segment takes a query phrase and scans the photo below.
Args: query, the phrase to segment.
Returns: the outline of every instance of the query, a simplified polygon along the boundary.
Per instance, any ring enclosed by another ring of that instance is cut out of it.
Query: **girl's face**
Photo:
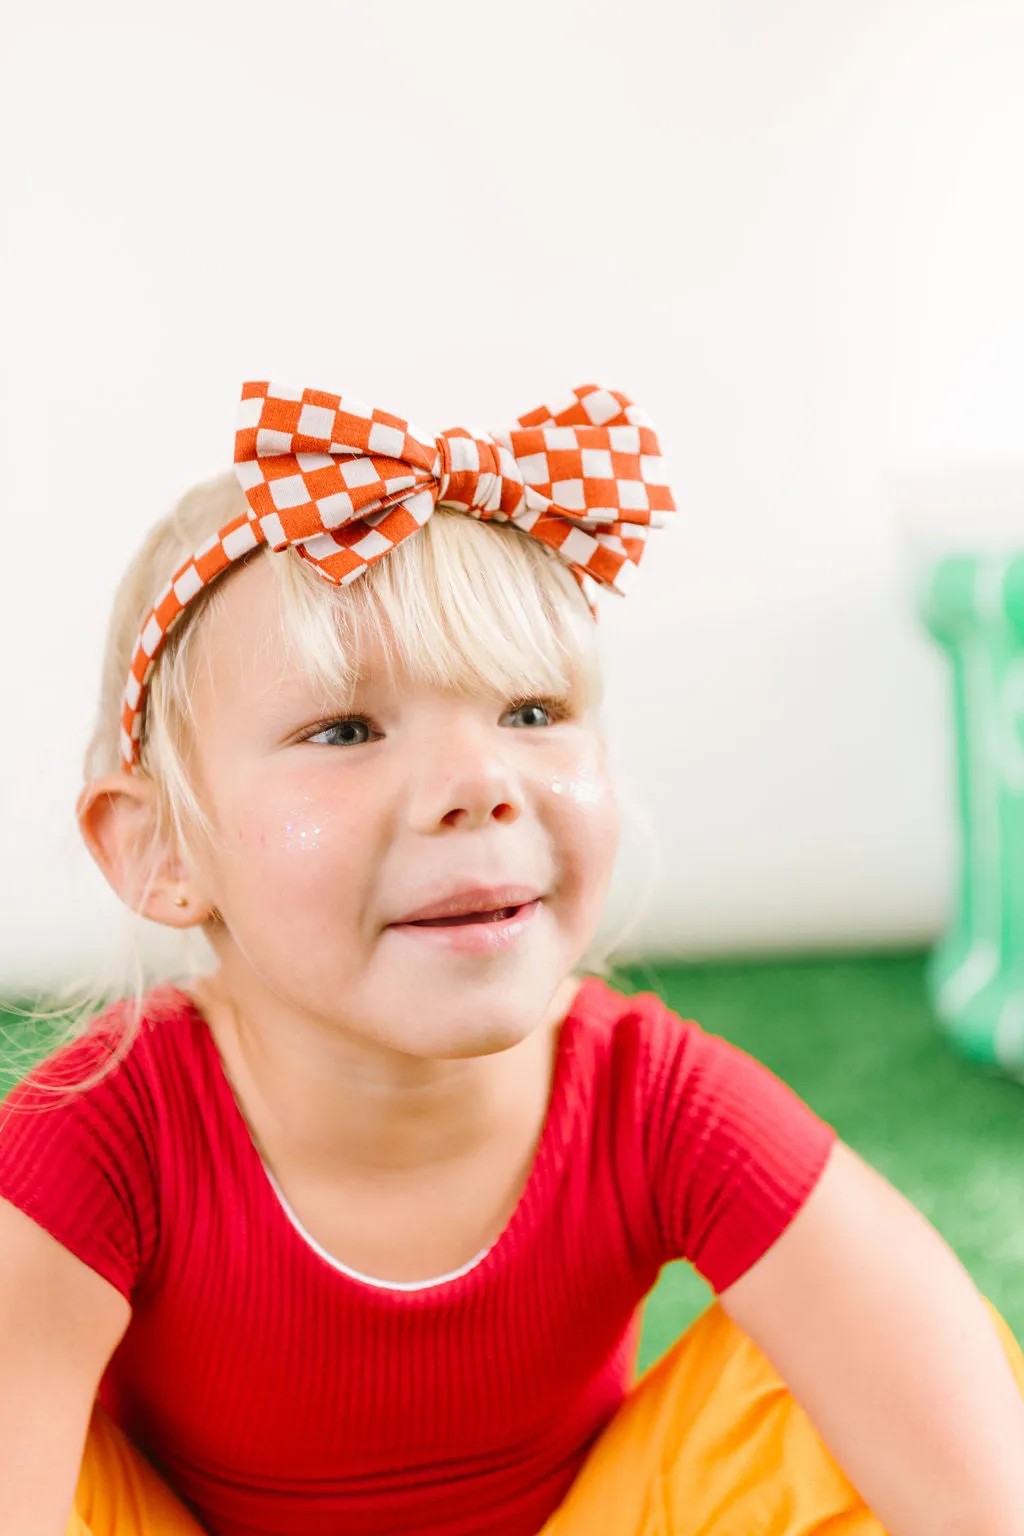
[[[363,653],[359,694],[345,717],[324,720],[320,703],[276,636],[276,588],[263,560],[248,564],[226,581],[222,608],[207,615],[208,664],[199,668],[193,696],[200,792],[222,840],[204,870],[209,896],[224,916],[226,929],[216,942],[226,982],[238,999],[266,989],[286,1007],[330,1027],[423,1058],[483,1055],[517,1043],[540,1022],[556,990],[583,956],[600,920],[617,849],[618,813],[607,773],[605,743],[591,719],[497,697],[457,697],[389,678],[379,653]],[[477,944],[484,928],[399,926],[400,920],[458,891],[521,886],[538,897],[516,937],[503,944]]]

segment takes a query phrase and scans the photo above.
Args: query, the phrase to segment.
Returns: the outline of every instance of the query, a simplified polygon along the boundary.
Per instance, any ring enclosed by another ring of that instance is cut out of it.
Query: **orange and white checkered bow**
[[[129,774],[137,769],[144,691],[160,646],[188,603],[228,567],[264,542],[276,551],[291,547],[329,582],[346,585],[424,525],[438,505],[482,519],[510,522],[551,548],[572,571],[597,619],[593,593],[599,585],[625,595],[642,557],[649,527],[662,526],[675,507],[655,433],[646,414],[621,393],[595,385],[578,386],[565,399],[518,417],[516,429],[476,432],[457,426],[434,437],[398,417],[348,397],[257,382],[244,384],[236,436],[235,469],[250,506],[191,554],[168,583],[145,621],[133,657],[122,710],[121,761]]]

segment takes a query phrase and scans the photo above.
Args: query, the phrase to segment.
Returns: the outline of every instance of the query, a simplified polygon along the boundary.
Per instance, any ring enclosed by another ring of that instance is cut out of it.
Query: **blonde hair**
[[[599,729],[603,688],[594,619],[576,579],[553,551],[511,524],[488,523],[440,506],[424,526],[346,587],[335,587],[293,551],[274,552],[262,545],[218,578],[189,604],[159,651],[146,691],[138,768],[154,782],[156,810],[145,846],[135,850],[145,880],[130,909],[125,953],[99,984],[73,984],[56,992],[63,1005],[30,1015],[50,1028],[48,1050],[84,1031],[93,1017],[111,1002],[121,1003],[116,1049],[99,1076],[124,1057],[138,1032],[146,992],[158,983],[195,980],[208,968],[209,950],[198,929],[181,930],[181,962],[164,975],[145,974],[139,941],[145,919],[140,914],[157,878],[157,855],[171,842],[192,868],[217,835],[204,809],[194,775],[191,690],[204,656],[205,615],[218,609],[233,571],[253,560],[267,560],[275,577],[282,636],[330,707],[342,710],[356,683],[354,659],[364,638],[377,639],[390,667],[401,665],[415,681],[446,690],[520,696],[571,695],[580,714],[590,712]],[[96,723],[84,755],[85,782],[121,770],[120,733],[122,701],[134,644],[161,588],[195,549],[247,506],[235,475],[231,471],[193,487],[149,532],[118,585],[108,626]],[[610,978],[614,970],[609,958],[625,936],[586,956],[582,969]]]

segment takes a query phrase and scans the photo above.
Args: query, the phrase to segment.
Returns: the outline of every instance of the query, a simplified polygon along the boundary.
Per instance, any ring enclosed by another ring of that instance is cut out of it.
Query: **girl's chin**
[[[547,1020],[547,997],[536,998],[535,987],[524,987],[522,995],[515,995],[507,983],[489,992],[485,987],[463,998],[455,1009],[442,989],[424,985],[411,994],[412,1003],[398,1004],[379,1019],[379,1027],[369,1031],[383,1045],[421,1061],[454,1061],[488,1056],[514,1048],[535,1033]]]
[[[406,1040],[393,1042],[398,1049],[409,1055],[426,1060],[465,1060],[493,1055],[510,1049],[522,1043],[537,1027],[537,1021],[531,1018],[514,1021],[489,1021],[486,1027],[481,1028],[479,1019],[462,1030],[454,1030],[449,1018],[437,1022],[436,1030],[430,1027],[429,1021],[419,1020],[415,1033]]]

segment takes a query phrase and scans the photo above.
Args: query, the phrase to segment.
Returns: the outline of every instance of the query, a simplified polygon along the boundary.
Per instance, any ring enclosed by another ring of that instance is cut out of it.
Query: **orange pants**
[[[547,1522],[539,1536],[747,1536],[756,1531],[759,1536],[885,1536],[883,1527],[862,1501],[764,1355],[717,1303],[709,1307],[639,1382],[595,1445],[564,1502]],[[198,1536],[202,1529],[138,1451],[97,1406],[90,1426],[73,1512],[64,1536]],[[1024,1355],[1001,1315],[988,1304],[1017,1380],[1024,1393]]]

